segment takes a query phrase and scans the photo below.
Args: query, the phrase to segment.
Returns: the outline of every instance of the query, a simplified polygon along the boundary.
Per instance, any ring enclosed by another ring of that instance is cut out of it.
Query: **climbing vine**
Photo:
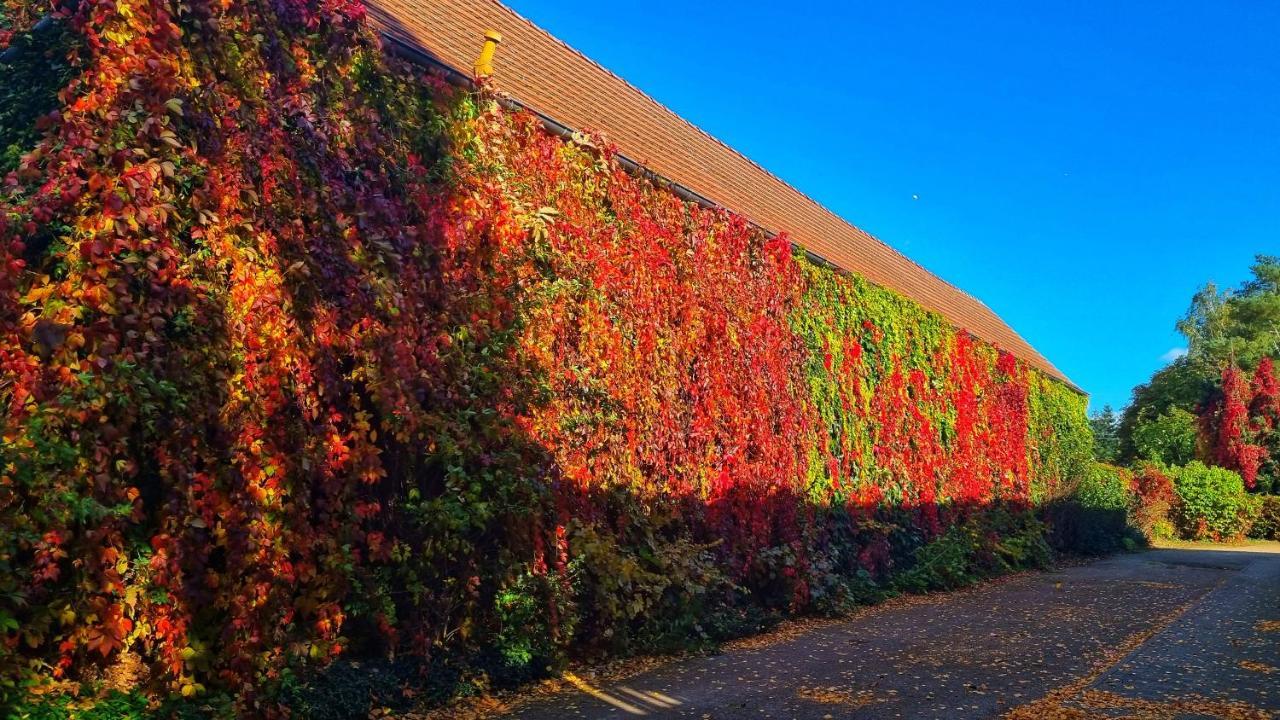
[[[966,521],[989,507],[1024,508],[1067,489],[1090,453],[1081,396],[898,295],[795,255],[785,236],[769,237],[731,213],[698,207],[624,171],[603,138],[559,139],[532,118],[384,57],[365,25],[362,6],[348,0],[237,1],[95,0],[45,6],[5,0],[1,42],[68,67],[54,101],[22,99],[23,112],[0,114],[10,162],[0,197],[0,509],[0,681],[6,697],[105,676],[118,686],[191,697],[219,691],[269,714],[271,692],[335,658],[409,656],[428,666],[497,647],[504,667],[543,667],[571,651],[662,646],[677,634],[719,637],[739,631],[720,622],[758,607],[783,612],[835,607],[918,555],[914,551]],[[51,35],[26,33],[45,14],[59,25]]]
[[[1250,490],[1256,489],[1261,478],[1267,488],[1273,487],[1280,474],[1277,463],[1280,459],[1280,385],[1275,376],[1274,361],[1269,357],[1263,357],[1251,374],[1231,363],[1223,367],[1220,387],[1201,408],[1201,434],[1207,450],[1206,460],[1239,473]]]

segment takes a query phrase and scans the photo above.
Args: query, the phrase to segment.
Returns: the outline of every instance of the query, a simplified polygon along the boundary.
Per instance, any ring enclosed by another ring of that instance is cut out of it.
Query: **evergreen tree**
[[[1120,451],[1119,425],[1119,417],[1109,404],[1103,407],[1101,411],[1092,415],[1089,422],[1094,436],[1094,453],[1097,460],[1103,462],[1113,463],[1118,460]]]

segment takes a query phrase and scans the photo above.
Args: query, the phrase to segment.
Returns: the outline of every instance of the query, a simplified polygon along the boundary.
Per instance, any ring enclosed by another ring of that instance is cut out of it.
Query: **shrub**
[[[686,538],[669,540],[645,531],[624,539],[593,524],[574,522],[570,530],[570,544],[575,553],[570,572],[578,577],[577,602],[582,609],[581,638],[603,650],[620,653],[648,650],[670,650],[715,640],[701,622],[718,613],[738,590],[715,563],[714,544],[699,545]]]
[[[1129,523],[1129,512],[1133,499],[1131,491],[1132,479],[1129,470],[1101,463],[1094,463],[1068,498],[1048,504],[1043,512],[1051,530],[1050,541],[1058,550],[1087,554],[1102,554],[1132,547],[1141,540],[1135,530]]]
[[[1050,559],[1050,551],[1045,539],[1046,527],[1027,511],[996,509],[977,512],[949,528],[942,536],[918,549],[914,555],[914,564],[893,578],[893,586],[899,590],[918,593],[959,588],[980,580],[1024,569],[1046,567]]]
[[[125,694],[118,691],[112,691],[100,699],[78,702],[67,696],[57,696],[46,699],[38,699],[6,709],[5,718],[15,720],[67,720],[72,717],[78,720],[148,720],[153,716],[148,711],[148,700],[143,696],[136,693]]]
[[[1267,495],[1258,498],[1256,515],[1249,533],[1250,537],[1266,540],[1280,540],[1280,495]]]
[[[1097,462],[1090,470],[1076,490],[1075,497],[1084,507],[1097,510],[1126,512],[1131,500],[1131,474],[1125,469]]]
[[[810,602],[815,612],[830,616],[839,616],[861,605],[873,604],[884,597],[886,591],[877,580],[882,580],[893,557],[889,536],[902,527],[886,518],[854,517],[846,507],[829,508],[815,516],[811,532],[815,536],[809,542],[817,549],[807,566],[808,576],[805,580]]]
[[[1169,469],[1177,498],[1173,511],[1173,518],[1180,533],[1190,539],[1240,539],[1248,531],[1255,503],[1246,492],[1241,475],[1225,468],[1207,466],[1197,460],[1182,467]]]
[[[576,610],[571,597],[574,583],[572,572],[559,573],[551,571],[536,574],[526,571],[504,586],[495,597],[495,614],[498,624],[493,643],[493,649],[499,657],[501,680],[522,681],[536,678],[555,668],[563,656],[563,649],[573,637],[577,622]]]
[[[1161,467],[1152,463],[1143,463],[1134,470],[1131,486],[1133,500],[1130,512],[1131,522],[1143,535],[1147,540],[1173,537],[1176,533],[1168,516],[1176,497],[1172,481]]]

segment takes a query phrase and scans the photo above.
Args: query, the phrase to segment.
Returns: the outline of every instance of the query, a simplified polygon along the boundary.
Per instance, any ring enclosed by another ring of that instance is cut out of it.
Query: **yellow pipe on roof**
[[[494,73],[493,61],[496,49],[502,38],[498,31],[490,29],[484,32],[485,41],[479,56],[474,63],[475,76],[481,78],[488,77]]]

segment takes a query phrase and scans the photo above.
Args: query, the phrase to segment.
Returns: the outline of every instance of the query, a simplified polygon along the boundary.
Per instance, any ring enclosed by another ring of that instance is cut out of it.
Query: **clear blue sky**
[[[1255,252],[1280,253],[1280,3],[1273,0],[1139,0],[954,2],[945,0],[778,3],[616,1],[581,4],[554,0],[507,0],[514,9],[843,216],[985,302],[1093,397],[1093,407],[1126,405],[1131,388],[1163,364],[1162,356],[1183,345],[1173,326],[1197,287],[1209,280],[1232,286],[1243,280]]]

